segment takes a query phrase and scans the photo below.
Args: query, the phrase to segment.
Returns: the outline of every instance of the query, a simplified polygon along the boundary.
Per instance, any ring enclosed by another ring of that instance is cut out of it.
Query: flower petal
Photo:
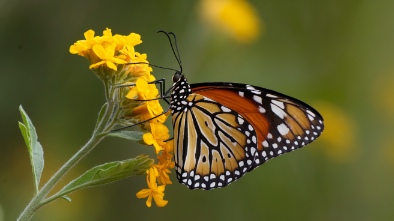
[[[136,193],[136,197],[139,198],[144,198],[148,197],[151,193],[151,189],[144,189],[140,190],[140,191]]]

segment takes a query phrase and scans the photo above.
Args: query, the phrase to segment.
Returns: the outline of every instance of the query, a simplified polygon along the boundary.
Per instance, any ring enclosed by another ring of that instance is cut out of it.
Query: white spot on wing
[[[253,98],[253,100],[260,104],[262,104],[262,98],[260,96],[254,95]]]
[[[261,93],[261,91],[257,90],[253,90],[255,91],[251,91],[252,93],[260,95]]]
[[[251,150],[251,154],[254,155],[256,151],[256,148],[252,147]]]
[[[284,109],[284,103],[276,100],[272,100],[271,102],[281,108]]]
[[[277,98],[277,96],[270,94],[266,94],[267,97],[276,98]]]
[[[238,119],[238,122],[241,126],[244,122],[244,121],[241,117],[236,118]]]
[[[284,119],[285,115],[285,114],[282,109],[281,109],[277,106],[273,104],[271,104],[271,108],[274,113],[279,117],[282,119]]]
[[[246,88],[249,90],[256,90],[253,86],[249,85],[246,85]]]
[[[310,115],[314,117],[316,116],[312,111],[308,110],[305,111]]]
[[[255,135],[254,137],[253,135],[252,139],[253,143],[256,143],[257,140]]]
[[[289,133],[289,129],[288,126],[283,123],[277,126],[278,131],[281,135],[285,135]]]
[[[222,111],[225,112],[230,112],[232,111],[228,108],[224,106],[221,106]]]

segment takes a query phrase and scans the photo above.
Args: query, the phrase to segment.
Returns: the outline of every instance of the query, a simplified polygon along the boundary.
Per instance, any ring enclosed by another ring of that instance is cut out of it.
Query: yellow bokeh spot
[[[245,0],[202,0],[201,2],[200,13],[203,20],[216,29],[222,30],[237,41],[241,43],[250,43],[256,40],[260,36],[263,24],[254,6]]]
[[[356,141],[356,125],[350,114],[341,108],[330,103],[320,103],[315,105],[317,109],[322,115],[324,119],[325,128],[319,140],[324,141],[327,145],[321,150],[324,150],[328,156],[335,160],[342,161],[347,161],[354,158],[354,156],[357,156]]]

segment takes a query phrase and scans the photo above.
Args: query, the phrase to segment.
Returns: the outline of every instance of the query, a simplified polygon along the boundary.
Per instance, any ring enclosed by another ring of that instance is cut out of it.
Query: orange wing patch
[[[267,119],[261,114],[257,105],[253,100],[243,99],[235,99],[241,96],[234,91],[230,90],[222,89],[212,89],[205,89],[198,90],[198,93],[211,99],[216,101],[225,106],[235,111],[243,116],[248,122],[252,124],[253,127],[256,131],[258,141],[263,141],[265,140],[269,131],[269,123]],[[260,142],[258,144],[258,149],[260,152],[263,148]]]

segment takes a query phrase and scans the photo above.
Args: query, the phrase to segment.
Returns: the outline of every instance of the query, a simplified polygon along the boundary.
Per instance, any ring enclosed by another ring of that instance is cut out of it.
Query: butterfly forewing
[[[195,84],[191,85],[192,91],[199,94],[206,96],[224,105],[237,112],[247,119],[252,125],[257,134],[258,140],[258,148],[262,161],[260,164],[271,158],[296,149],[306,145],[311,142],[319,136],[323,130],[323,119],[318,112],[308,105],[301,101],[286,95],[270,90],[259,87],[248,85],[233,83],[211,83]]]
[[[223,187],[247,173],[271,158],[291,151],[310,143],[320,135],[323,129],[323,120],[320,114],[308,105],[298,100],[271,90],[249,85],[230,83],[216,83],[188,84],[183,76],[174,86],[171,96],[171,108],[173,116],[175,151],[175,161],[179,181],[192,189],[197,188],[207,189]]]

